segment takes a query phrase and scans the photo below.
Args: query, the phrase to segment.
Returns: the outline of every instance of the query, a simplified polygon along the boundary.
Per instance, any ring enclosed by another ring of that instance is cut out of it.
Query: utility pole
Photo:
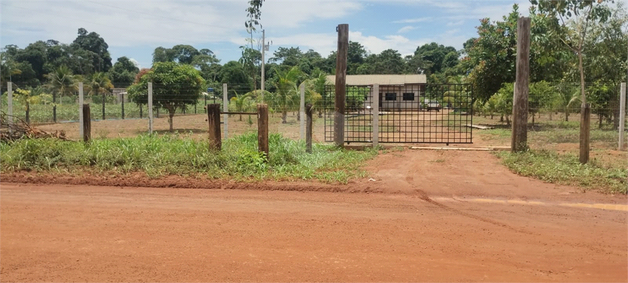
[[[264,103],[265,80],[265,53],[267,46],[265,40],[265,30],[262,30],[263,35],[262,40],[262,52],[261,56],[262,60],[261,65],[261,92],[262,98],[261,102]]]

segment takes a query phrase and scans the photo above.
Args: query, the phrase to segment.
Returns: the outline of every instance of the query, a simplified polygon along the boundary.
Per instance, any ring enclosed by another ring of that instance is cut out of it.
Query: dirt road
[[[1,277],[2,281],[260,281],[619,281],[627,282],[627,212],[599,209],[562,207],[549,204],[541,206],[432,200],[421,195],[309,192],[218,190],[13,184],[3,182],[0,186],[1,221],[0,228]]]

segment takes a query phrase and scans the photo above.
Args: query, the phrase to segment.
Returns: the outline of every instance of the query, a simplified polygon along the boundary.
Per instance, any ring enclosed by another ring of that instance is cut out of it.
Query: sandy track
[[[389,194],[177,189],[163,188],[125,188],[86,186],[10,184],[4,183],[0,186],[1,237],[0,244],[2,281],[403,281],[627,281],[627,216],[625,212],[578,208],[467,203],[434,203],[411,195]]]

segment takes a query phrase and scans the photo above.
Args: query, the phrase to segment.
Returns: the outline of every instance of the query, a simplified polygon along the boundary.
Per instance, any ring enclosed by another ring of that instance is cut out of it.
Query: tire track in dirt
[[[491,224],[514,231],[520,233],[532,235],[539,235],[534,233],[521,229],[516,228],[504,223],[494,220],[479,216],[468,213],[443,204],[436,201],[431,198],[423,191],[417,189],[415,191],[418,198],[428,203],[455,214],[466,217],[483,222]]]

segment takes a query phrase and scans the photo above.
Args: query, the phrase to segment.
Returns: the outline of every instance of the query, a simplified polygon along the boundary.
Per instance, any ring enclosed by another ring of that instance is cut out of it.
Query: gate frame
[[[469,84],[424,84],[415,89],[401,88],[401,92],[396,93],[396,100],[401,106],[388,112],[381,112],[380,97],[381,84],[371,84],[373,85],[346,86],[345,104],[350,105],[346,100],[350,97],[349,93],[351,88],[355,91],[361,88],[369,88],[369,93],[364,102],[363,110],[353,111],[352,115],[345,110],[345,119],[343,135],[345,144],[356,143],[372,143],[375,148],[381,143],[407,143],[412,144],[416,143],[451,144],[473,144],[473,103],[475,99],[473,93],[473,86]],[[397,118],[405,118],[409,116],[418,115],[413,113],[423,113],[431,118],[436,115],[435,124],[430,123],[426,131],[414,131],[418,129],[426,129],[426,125],[414,125],[410,120],[410,126],[393,124],[393,128],[400,127],[410,132],[402,132],[406,135],[401,138],[401,132],[394,131],[386,132],[381,132],[381,123],[389,121],[391,116],[392,123],[397,122]],[[323,106],[325,114],[324,131],[325,142],[335,142],[334,131],[334,116],[330,116],[335,107],[332,101],[335,101],[334,85],[328,85],[323,96]],[[416,92],[417,97],[410,102],[403,102],[403,94],[407,92]],[[448,137],[413,137],[417,135],[446,134]],[[435,110],[427,105],[436,101],[438,104],[435,115],[429,110]],[[389,119],[379,119],[382,114],[389,113]],[[459,111],[463,112],[451,119],[451,115]],[[380,137],[384,133],[392,134],[392,137]],[[445,100],[448,96],[450,101],[445,107]],[[355,122],[351,123],[351,118],[358,118]],[[371,131],[365,131],[366,128],[371,128]],[[436,92],[429,95],[430,90]],[[437,119],[445,116],[447,119]],[[447,127],[447,132],[442,130]],[[363,119],[368,116],[371,119]],[[455,131],[449,131],[452,127]],[[395,133],[399,135],[395,138]]]

